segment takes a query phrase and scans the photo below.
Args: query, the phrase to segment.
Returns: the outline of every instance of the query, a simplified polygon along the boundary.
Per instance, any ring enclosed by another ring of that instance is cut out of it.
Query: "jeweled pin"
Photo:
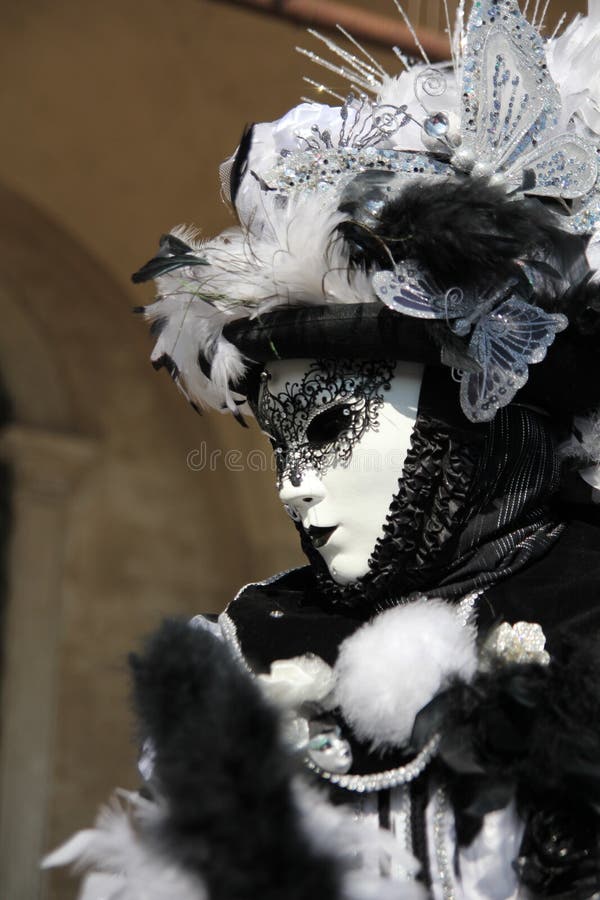
[[[424,120],[423,127],[427,135],[433,138],[440,138],[444,136],[448,133],[450,124],[447,116],[443,112],[438,112],[428,117]]]

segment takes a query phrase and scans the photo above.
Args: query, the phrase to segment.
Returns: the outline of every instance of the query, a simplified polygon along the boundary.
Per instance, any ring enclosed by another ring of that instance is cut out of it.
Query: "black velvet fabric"
[[[537,564],[525,568],[506,581],[498,582],[486,591],[479,609],[479,628],[485,632],[494,624],[501,621],[512,623],[519,621],[539,622],[547,637],[547,646],[551,653],[566,632],[574,632],[583,636],[600,630],[600,529],[595,523],[576,518],[568,523],[555,548],[540,559]]]

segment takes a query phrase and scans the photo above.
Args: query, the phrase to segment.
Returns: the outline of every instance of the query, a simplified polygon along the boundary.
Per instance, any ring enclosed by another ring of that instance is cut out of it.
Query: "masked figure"
[[[600,87],[590,68],[600,40],[598,12],[572,23],[560,38],[544,41],[513,0],[482,0],[457,28],[453,66],[418,64],[390,77],[367,55],[356,57],[324,40],[341,61],[338,71],[367,93],[351,93],[341,106],[300,105],[277,122],[253,127],[220,174],[240,225],[203,244],[180,230],[162,238],[159,253],[133,277],[158,280],[159,299],[143,313],[153,322],[155,367],[165,366],[192,403],[254,418],[274,447],[279,495],[298,532],[309,564],[244,588],[218,619],[166,624],[132,665],[145,745],[141,764],[148,800],[131,799],[129,812],[112,812],[50,862],[78,856],[119,876],[105,896],[129,899],[150,882],[155,900],[262,898],[416,898],[492,900],[541,897],[588,898],[600,895],[600,533],[597,513],[600,293],[595,277],[600,226]]]

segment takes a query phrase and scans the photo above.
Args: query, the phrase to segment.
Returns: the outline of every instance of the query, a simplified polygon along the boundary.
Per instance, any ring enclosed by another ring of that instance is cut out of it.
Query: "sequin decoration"
[[[436,139],[436,157],[396,150],[389,139],[409,117],[407,107],[390,107],[377,122],[378,102],[352,95],[343,103],[341,115],[357,125],[352,141],[310,149],[289,148],[289,156],[271,171],[272,186],[284,195],[295,189],[327,191],[338,185],[341,191],[352,175],[376,167],[408,175],[415,173],[447,175],[457,171],[499,181],[510,192],[570,201],[562,210],[560,227],[571,233],[589,233],[600,228],[600,149],[576,132],[572,122],[564,124],[560,95],[547,67],[545,43],[536,25],[527,21],[516,0],[475,0],[453,62],[462,77],[460,97],[460,134],[451,135],[445,123],[446,114],[430,107],[431,100],[446,92],[447,72],[435,67],[414,71],[414,94],[428,116],[420,123],[425,136]],[[364,49],[359,57],[345,50],[329,39],[315,34],[342,62],[332,63],[310,51],[301,51],[313,61],[369,93],[381,93],[389,76]],[[357,149],[369,146],[370,158],[356,156]],[[404,56],[394,48],[408,73],[412,68]]]
[[[475,0],[467,27],[467,42],[463,71],[461,133],[462,143],[452,160],[457,167],[481,176],[500,175],[509,190],[525,189],[527,194],[572,199],[586,197],[596,185],[598,170],[596,150],[590,143],[572,132],[556,133],[561,110],[560,95],[548,71],[543,40],[521,13],[516,0]],[[575,220],[569,230],[580,230]]]
[[[286,194],[296,191],[326,191],[332,188],[341,191],[346,182],[361,172],[373,169],[409,175],[452,175],[452,168],[446,163],[423,153],[394,150],[392,145],[394,137],[411,119],[405,107],[372,102],[363,94],[358,97],[351,93],[339,110],[339,127],[335,129],[322,129],[315,123],[307,134],[299,130],[295,137],[296,146],[281,149],[277,165],[263,176],[268,188]],[[441,117],[435,126],[439,129],[444,125]]]
[[[293,151],[284,149],[276,166],[267,173],[264,180],[269,187],[284,195],[298,190],[325,192],[333,189],[337,192],[341,192],[346,183],[360,173],[370,170],[385,171],[407,176],[430,175],[449,176],[455,173],[449,165],[424,153],[404,152],[371,146],[359,149],[353,147],[327,148]]]

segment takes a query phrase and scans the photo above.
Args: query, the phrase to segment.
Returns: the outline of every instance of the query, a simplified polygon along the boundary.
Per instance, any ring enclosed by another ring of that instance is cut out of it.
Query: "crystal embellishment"
[[[435,138],[440,138],[444,136],[448,133],[450,125],[448,117],[443,113],[439,112],[425,119],[423,125],[424,130],[428,136]]]
[[[503,623],[493,630],[487,639],[481,651],[480,668],[485,671],[490,669],[499,664],[531,664],[548,665],[550,661],[550,655],[545,649],[546,639],[540,624],[520,621],[514,624]]]

